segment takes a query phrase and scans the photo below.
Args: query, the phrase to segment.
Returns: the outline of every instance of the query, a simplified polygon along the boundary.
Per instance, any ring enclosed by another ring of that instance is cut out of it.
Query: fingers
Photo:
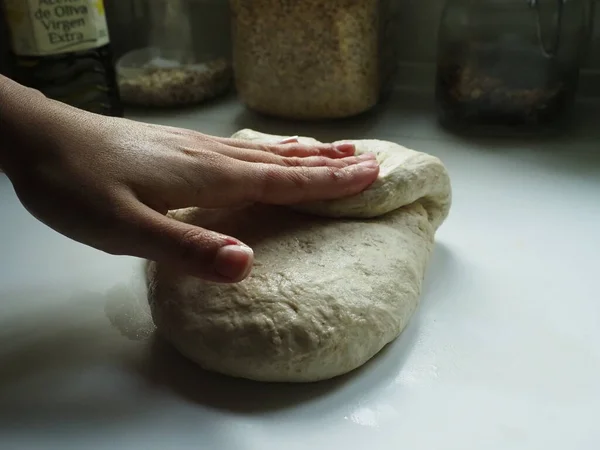
[[[241,161],[216,152],[200,153],[193,152],[182,159],[170,169],[176,176],[156,177],[152,182],[161,187],[134,186],[133,191],[138,199],[158,211],[164,211],[194,206],[209,208],[219,208],[244,204],[250,202],[257,202],[283,204],[315,199],[328,199],[342,195],[350,195],[365,188],[378,176],[378,166],[374,155],[367,154],[336,160],[321,161],[322,157],[290,158],[285,159],[287,164],[260,163]],[[303,163],[296,166],[288,165],[290,162]],[[359,166],[363,169],[350,169]]]
[[[142,204],[137,204],[128,221],[128,238],[123,244],[122,253],[136,256],[161,263],[167,267],[210,281],[224,283],[239,282],[249,275],[254,259],[252,250],[237,239],[166,217]]]
[[[367,188],[376,180],[379,173],[379,166],[376,160],[371,159],[341,168],[328,166],[314,167],[286,167],[271,165],[253,165],[249,167],[247,174],[248,179],[245,184],[250,190],[249,195],[253,196],[252,200],[264,203],[277,204],[290,204],[321,200],[326,200],[348,196],[359,193]]]
[[[357,156],[350,156],[339,158],[332,158],[321,155],[298,157],[300,156],[284,156],[265,151],[250,150],[218,144],[218,148],[215,148],[220,154],[243,161],[250,162],[270,164],[275,164],[285,166],[301,166],[314,167],[321,166],[344,167],[351,164],[355,164],[361,161],[366,160],[375,159],[374,154],[365,154]]]
[[[355,146],[352,144],[342,144],[338,145],[328,144],[321,144],[317,146],[308,146],[297,143],[290,143],[274,146],[267,146],[264,150],[281,156],[290,157],[324,156],[330,158],[339,158],[354,155],[355,151]]]
[[[350,143],[305,145],[299,144],[299,136],[293,136],[283,139],[277,144],[267,144],[250,141],[206,135],[193,130],[161,125],[145,124],[146,127],[159,128],[177,135],[204,141],[204,144],[208,140],[222,144],[229,147],[266,152],[286,157],[295,157],[324,156],[330,158],[341,158],[354,155],[356,150],[354,145]]]
[[[291,167],[325,167],[323,166],[342,168],[350,165],[357,164],[363,161],[376,160],[376,156],[371,153],[337,159],[334,159],[321,156],[315,156],[299,158],[300,157],[282,158],[280,160],[280,165]]]
[[[232,147],[270,153],[286,157],[295,157],[324,156],[330,158],[341,158],[354,155],[355,151],[355,147],[353,144],[345,143],[337,145],[328,144],[305,145],[298,143],[298,137],[292,137],[285,139],[278,144],[270,144],[258,143],[250,141],[222,138],[213,138],[220,143]]]

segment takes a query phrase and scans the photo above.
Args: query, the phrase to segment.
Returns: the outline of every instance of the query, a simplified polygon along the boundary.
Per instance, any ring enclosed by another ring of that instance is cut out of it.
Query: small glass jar
[[[341,118],[361,113],[373,107],[390,86],[396,58],[394,52],[389,0],[230,0],[232,19],[233,58],[236,86],[241,100],[250,108],[261,113],[287,118],[308,120]]]
[[[469,128],[505,126],[514,129],[537,131],[553,128],[564,121],[576,94],[580,65],[589,34],[589,22],[587,18],[587,0],[447,0],[440,26],[437,65],[436,100],[441,123],[452,128]]]
[[[128,52],[116,63],[121,97],[124,103],[138,106],[161,107],[183,106],[200,103],[224,94],[231,87],[233,78],[230,60],[226,54],[213,43],[214,39],[207,35],[199,37],[195,28],[211,25],[207,22],[208,14],[202,14],[215,6],[212,0],[146,0],[146,10],[149,21],[148,46]],[[222,34],[228,34],[229,29],[217,30]],[[223,9],[227,14],[226,3]]]

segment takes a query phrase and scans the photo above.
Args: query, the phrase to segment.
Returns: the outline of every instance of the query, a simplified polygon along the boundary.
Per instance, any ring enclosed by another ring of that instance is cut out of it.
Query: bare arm
[[[235,238],[175,221],[164,216],[168,210],[191,206],[224,207],[245,202],[284,204],[341,197],[362,191],[376,179],[379,169],[373,155],[354,156],[352,145],[307,147],[295,143],[272,146],[245,143],[182,129],[158,126],[88,113],[48,99],[41,94],[0,76],[0,163],[9,177],[22,203],[35,217],[66,236],[112,254],[124,254],[160,261],[205,279],[221,282],[235,282],[247,277],[253,262],[253,251]]]

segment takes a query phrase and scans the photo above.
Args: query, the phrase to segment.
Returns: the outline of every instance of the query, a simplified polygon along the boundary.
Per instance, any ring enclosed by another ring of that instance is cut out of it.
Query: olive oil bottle
[[[13,66],[12,75],[14,79],[22,84],[39,90],[48,97],[91,112],[113,116],[122,116],[123,112],[120,100],[104,7],[103,0],[3,0],[4,14],[11,37]]]

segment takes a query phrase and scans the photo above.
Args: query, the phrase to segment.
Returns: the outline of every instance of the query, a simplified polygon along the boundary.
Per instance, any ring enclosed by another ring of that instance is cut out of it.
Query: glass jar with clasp
[[[590,1],[580,0],[448,0],[440,23],[436,83],[436,100],[439,117],[443,125],[457,129],[488,129],[497,127],[514,130],[538,131],[556,129],[558,125],[564,124],[576,93],[580,66],[590,35],[591,26]]]

